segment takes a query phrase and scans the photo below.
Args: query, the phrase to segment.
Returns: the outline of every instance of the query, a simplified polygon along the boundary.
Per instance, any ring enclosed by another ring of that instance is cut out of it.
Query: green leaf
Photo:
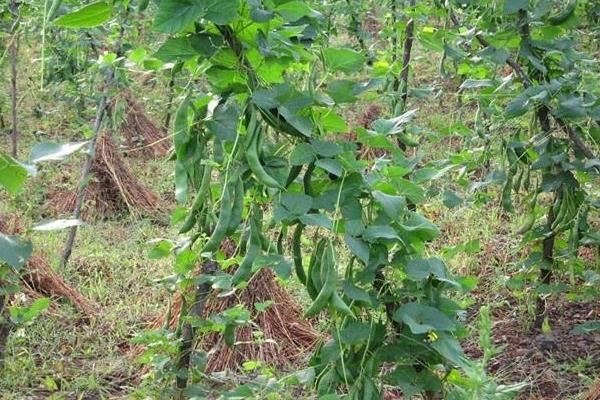
[[[584,117],[588,114],[587,113],[584,107],[583,100],[579,97],[570,95],[572,96],[560,99],[559,104],[554,113],[557,117],[562,118],[576,119]]]
[[[153,56],[154,57],[164,62],[185,61],[191,58],[200,56],[209,57],[213,55],[218,47],[222,46],[222,40],[220,36],[202,33],[202,34],[191,35],[182,37],[173,38],[166,41],[157,51]]]
[[[406,206],[406,201],[404,197],[400,196],[389,195],[380,191],[373,191],[372,193],[373,197],[382,207],[384,211],[391,219],[398,220]]]
[[[23,266],[31,256],[32,252],[32,245],[30,241],[15,235],[6,235],[0,232],[0,260],[15,268],[19,268]]]
[[[370,242],[374,242],[379,239],[396,240],[399,238],[395,230],[391,226],[387,225],[374,225],[366,228],[366,229],[363,235],[364,239]]]
[[[37,144],[32,148],[30,155],[30,163],[38,163],[44,161],[57,161],[64,160],[69,155],[83,148],[89,143],[87,140],[83,142],[76,142],[63,144],[59,143],[46,142]]]
[[[323,214],[319,213],[312,213],[308,214],[300,215],[299,220],[304,224],[310,226],[320,226],[326,229],[333,229],[333,223],[329,217]]]
[[[348,247],[353,254],[364,263],[367,264],[369,260],[369,246],[362,240],[347,234],[343,237]]]
[[[315,162],[315,165],[332,174],[339,177],[343,175],[343,168],[339,160],[335,159],[326,158],[324,159],[320,159]]]
[[[408,262],[405,269],[406,274],[411,278],[415,280],[423,280],[427,278],[432,274],[439,278],[446,278],[446,267],[443,261],[437,258],[428,258],[430,259],[416,258],[418,259],[413,259]]]
[[[454,192],[449,190],[445,190],[443,194],[443,203],[446,207],[450,208],[454,208],[462,204],[463,203],[463,199]]]
[[[310,16],[314,11],[308,6],[306,2],[302,1],[289,1],[274,8],[274,11],[280,15],[284,19],[290,22],[294,22],[305,16]]]
[[[312,148],[317,155],[324,157],[333,157],[341,153],[342,150],[338,144],[328,141],[318,140],[314,140],[310,143]]]
[[[400,115],[389,119],[385,119],[381,118],[374,121],[371,127],[376,132],[379,134],[388,135],[394,135],[403,133],[405,130],[404,126],[413,119],[414,116],[416,115],[417,109],[413,109],[408,111],[407,111]]]
[[[224,25],[236,18],[239,0],[161,0],[154,22],[155,29],[160,32],[169,33],[174,33],[181,32],[191,24],[201,18],[205,18],[217,24]]]
[[[344,119],[340,116],[329,110],[326,114],[320,116],[320,121],[319,119],[320,124],[325,131],[332,133],[339,133],[348,131],[348,127]]]
[[[355,345],[364,342],[368,341],[371,331],[371,325],[368,323],[357,321],[351,321],[347,326],[340,331],[339,335],[339,339],[342,344],[347,345]]]
[[[423,241],[427,241],[435,239],[439,234],[439,230],[437,226],[418,213],[413,213],[400,227],[409,242],[411,242],[417,239]]]
[[[105,22],[110,19],[112,7],[104,1],[100,1],[85,6],[77,10],[57,18],[54,22],[56,25],[68,28],[89,28],[97,26]]]
[[[462,349],[459,342],[455,339],[447,335],[441,335],[438,339],[433,341],[431,344],[432,348],[436,350],[442,356],[457,366],[465,368],[469,366],[468,360],[465,357]]]
[[[257,312],[263,312],[267,310],[273,303],[273,301],[272,300],[268,300],[264,302],[256,302],[255,301],[254,306]]]
[[[155,29],[160,32],[171,33],[176,33],[182,31],[190,24],[204,15],[205,11],[205,6],[201,0],[163,0],[161,2],[154,21]]]
[[[345,281],[342,288],[346,296],[353,300],[367,303],[371,303],[371,299],[368,293],[364,290],[357,287],[353,285],[349,282]]]
[[[445,314],[436,308],[418,303],[413,302],[405,304],[398,309],[394,315],[394,320],[407,324],[413,334],[424,334],[430,331],[452,331],[456,328],[456,324]]]
[[[229,140],[232,141],[236,139],[238,122],[240,113],[239,107],[235,101],[229,101],[216,107],[213,114],[212,119],[205,122],[207,128],[212,133],[221,141],[225,141]]]
[[[9,156],[0,153],[0,185],[4,187],[9,193],[15,194],[20,188],[27,177],[28,173],[26,168]]]
[[[172,248],[172,243],[166,240],[161,240],[155,243],[153,247],[148,254],[148,258],[153,259],[158,259],[167,257],[170,253]]]
[[[311,197],[303,193],[287,193],[281,196],[281,199],[274,212],[274,219],[279,222],[283,220],[287,220],[290,221],[306,214],[312,207],[313,201]]]
[[[315,155],[312,146],[306,143],[299,143],[294,149],[290,155],[290,165],[297,166],[307,164],[315,160]]]
[[[325,62],[328,68],[332,71],[340,71],[346,73],[350,73],[357,72],[361,70],[365,61],[365,56],[362,54],[354,50],[346,48],[329,48],[324,51]]]
[[[26,324],[32,321],[39,316],[41,312],[48,308],[50,304],[50,298],[40,298],[35,300],[32,304],[27,307],[22,307],[14,306],[10,308],[10,316],[13,323],[18,324]]]

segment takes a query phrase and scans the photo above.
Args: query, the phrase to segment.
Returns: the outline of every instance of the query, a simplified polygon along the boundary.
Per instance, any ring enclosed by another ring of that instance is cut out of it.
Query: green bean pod
[[[189,214],[179,231],[180,234],[183,234],[189,231],[194,226],[197,221],[197,213],[203,208],[206,199],[210,191],[210,183],[212,170],[212,166],[208,163],[204,168],[202,180],[195,199],[193,203]]]
[[[241,224],[244,205],[244,196],[245,194],[243,181],[240,176],[236,180],[234,191],[234,196],[232,208],[232,213],[228,228],[228,233],[235,232]]]
[[[258,143],[260,135],[260,128],[257,127],[254,132],[250,131],[249,134],[253,135],[249,145],[246,151],[246,158],[250,169],[259,183],[271,188],[282,189],[283,187],[280,183],[268,174],[261,163],[258,154]]]
[[[232,209],[231,201],[232,183],[225,184],[223,195],[221,201],[220,212],[218,220],[214,228],[211,236],[202,249],[200,253],[211,252],[215,252],[219,247],[226,235],[229,225],[231,219]]]
[[[298,278],[302,284],[306,284],[306,274],[302,262],[301,239],[302,233],[304,228],[304,224],[298,223],[294,232],[293,237],[292,245],[293,255],[293,259],[295,267],[296,274]]]
[[[261,247],[260,228],[255,216],[253,214],[251,221],[250,232],[246,248],[246,253],[242,262],[233,276],[232,283],[237,284],[242,281],[248,280],[252,271],[252,267],[256,258],[260,255]]]
[[[307,317],[311,317],[316,315],[325,308],[335,291],[337,280],[337,275],[333,261],[333,256],[331,247],[329,244],[323,253],[321,264],[321,270],[325,276],[325,280],[321,289],[317,296],[314,300],[312,305],[306,310],[305,315]]]

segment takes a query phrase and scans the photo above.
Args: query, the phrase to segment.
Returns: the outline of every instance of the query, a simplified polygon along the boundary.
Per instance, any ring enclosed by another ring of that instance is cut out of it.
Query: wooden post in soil
[[[18,141],[17,118],[17,82],[18,70],[17,70],[19,46],[19,36],[18,28],[20,19],[19,10],[19,3],[15,0],[9,0],[9,10],[14,19],[11,29],[11,41],[9,50],[11,63],[11,88],[10,92],[11,96],[11,156],[16,159],[18,155]]]
[[[82,170],[77,191],[75,206],[72,215],[73,219],[79,219],[81,214],[85,199],[85,190],[89,181],[91,168],[95,155],[96,144],[106,111],[108,94],[113,78],[113,72],[111,69],[105,83],[105,88],[98,105],[93,127],[93,135],[88,144],[85,164]],[[60,263],[61,267],[65,267],[71,255],[77,231],[78,226],[76,225],[70,228],[68,237],[61,258]]]
[[[114,69],[110,69],[107,73],[104,83],[105,86],[98,105],[93,127],[93,135],[89,142],[87,151],[86,160],[80,177],[75,206],[72,217],[76,220],[80,218],[85,199],[85,190],[89,180],[91,168],[94,160],[96,145],[102,123],[108,109],[108,97],[115,78],[115,73]],[[60,262],[61,267],[65,267],[71,255],[78,226],[74,225],[70,230]],[[129,8],[127,6],[124,16],[120,31],[115,46],[115,52],[119,58],[122,56],[122,45]]]

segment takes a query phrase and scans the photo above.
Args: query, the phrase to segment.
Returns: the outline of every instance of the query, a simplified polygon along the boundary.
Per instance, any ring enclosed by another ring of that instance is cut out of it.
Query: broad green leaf
[[[171,33],[175,33],[183,31],[188,25],[205,15],[206,7],[203,1],[199,0],[163,0],[161,2],[154,21],[155,29],[160,32]]]
[[[299,143],[294,149],[290,155],[290,164],[296,166],[307,164],[315,160],[315,155],[312,146],[306,143]]]
[[[311,137],[314,126],[312,120],[307,117],[294,112],[290,110],[286,107],[279,107],[279,111],[281,115],[285,118],[285,120],[302,134],[307,137]]]
[[[109,20],[111,16],[112,7],[104,1],[100,1],[85,6],[77,10],[57,18],[54,22],[56,25],[68,28],[89,28],[97,26]]]
[[[216,50],[216,48],[222,45],[222,39],[218,35],[204,34],[199,34],[169,39],[161,46],[153,56],[154,57],[164,62],[185,61],[191,58],[200,56],[205,57],[210,57]]]
[[[0,232],[0,262],[4,262],[15,268],[19,268],[23,266],[31,256],[32,252],[32,245],[30,241],[15,235],[7,235]]]
[[[426,241],[435,239],[439,234],[439,230],[437,226],[418,213],[413,213],[400,227],[403,233],[409,242],[416,240]]]
[[[161,0],[154,22],[155,29],[160,32],[169,33],[176,33],[182,31],[194,22],[201,18],[205,18],[217,24],[227,24],[236,18],[239,0]]]
[[[367,227],[363,235],[364,239],[370,242],[374,242],[379,239],[396,240],[399,238],[397,233],[391,226],[387,225],[373,225]]]
[[[10,317],[12,322],[17,325],[22,324],[27,324],[34,320],[35,318],[39,316],[41,312],[48,308],[50,304],[50,298],[40,298],[35,300],[32,304],[26,307],[14,306],[10,308]]]
[[[329,141],[319,140],[314,140],[311,142],[311,146],[314,151],[314,153],[322,157],[333,157],[341,153],[342,150],[338,144]]]
[[[362,240],[358,238],[352,236],[347,233],[344,237],[346,244],[352,253],[360,260],[364,263],[367,264],[369,260],[369,246]]]
[[[344,293],[348,297],[353,300],[367,303],[371,303],[371,299],[368,293],[364,290],[357,287],[346,281],[345,281],[342,288]]]
[[[406,274],[411,278],[415,280],[422,280],[428,278],[431,274],[439,278],[446,278],[446,267],[443,261],[437,258],[428,258],[430,259],[416,258],[418,259],[413,259],[408,262],[405,268]]]
[[[357,96],[363,92],[367,88],[365,84],[361,84],[350,80],[335,80],[327,84],[326,90],[327,94],[338,104],[347,103],[353,102],[357,100]]]
[[[315,162],[315,165],[336,176],[340,177],[343,173],[343,168],[339,160],[335,159],[327,158],[323,158],[325,159],[320,159]]]
[[[463,203],[463,199],[454,192],[450,190],[445,190],[443,194],[443,203],[446,207],[450,208],[454,208],[462,204]]]
[[[576,119],[584,117],[588,114],[587,113],[581,98],[577,96],[570,96],[560,99],[559,104],[554,113],[558,117],[563,118]]]
[[[448,335],[440,335],[440,337],[432,342],[431,345],[438,353],[451,362],[455,365],[461,367],[465,368],[469,366],[468,360],[466,358],[464,354],[460,344],[457,340],[452,337]]]
[[[287,193],[282,195],[279,203],[274,212],[274,217],[276,221],[288,220],[292,220],[306,214],[312,207],[313,201],[311,197],[303,193]]]
[[[351,321],[348,325],[341,330],[339,334],[339,339],[342,344],[347,345],[355,345],[364,342],[368,341],[371,331],[371,325],[368,323],[357,321]]]
[[[452,331],[456,328],[456,324],[445,314],[436,308],[418,303],[413,302],[402,305],[396,312],[393,317],[395,321],[406,323],[413,334],[424,334],[433,331]]]
[[[320,120],[319,118],[320,126],[326,131],[332,133],[342,133],[348,131],[348,127],[345,120],[340,116],[332,112],[327,112],[326,114],[320,115]]]
[[[48,231],[59,230],[75,226],[81,226],[86,224],[78,219],[57,219],[55,220],[46,220],[39,223],[33,226],[32,229],[38,231]]]
[[[148,258],[153,259],[158,259],[167,257],[170,253],[173,245],[170,241],[164,240],[160,240],[154,244],[148,255]]]
[[[57,161],[64,160],[69,155],[85,147],[89,142],[87,141],[82,142],[64,143],[65,144],[48,142],[36,144],[32,149],[30,155],[30,163],[38,163],[44,161]]]
[[[225,141],[229,140],[232,141],[236,139],[237,132],[237,128],[240,112],[237,102],[233,101],[229,101],[227,102],[216,107],[216,108],[211,119],[205,122],[207,129],[221,141]]]
[[[365,56],[362,54],[354,50],[346,48],[329,48],[324,51],[325,62],[328,68],[329,69],[334,72],[339,71],[346,73],[350,73],[357,72],[361,70],[365,61]]]
[[[4,187],[8,192],[13,194],[16,193],[28,176],[28,172],[26,168],[9,156],[0,153],[0,185]]]
[[[372,194],[375,199],[382,207],[385,213],[392,219],[396,220],[402,215],[402,211],[406,208],[406,201],[404,197],[400,196],[389,195],[380,191],[373,191]]]
[[[304,224],[310,226],[320,226],[326,229],[333,229],[333,223],[329,217],[323,214],[319,213],[312,213],[308,214],[300,215],[299,220]]]
[[[373,130],[379,134],[388,135],[394,135],[399,134],[404,132],[406,124],[411,121],[416,114],[417,109],[413,109],[408,111],[407,111],[400,115],[389,119],[378,119],[374,121],[371,127]]]
[[[298,20],[303,17],[312,15],[313,10],[303,1],[290,1],[285,3],[281,4],[274,8],[274,11],[278,14],[284,19],[290,22],[294,22]]]

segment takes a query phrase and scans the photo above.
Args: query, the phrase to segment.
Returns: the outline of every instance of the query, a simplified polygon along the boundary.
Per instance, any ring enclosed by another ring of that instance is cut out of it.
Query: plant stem
[[[174,93],[175,75],[172,69],[171,71],[171,75],[170,80],[168,86],[168,95],[167,110],[165,118],[163,127],[165,132],[168,132],[170,124],[171,116],[171,110],[173,101]]]
[[[5,309],[5,305],[8,295],[2,295],[0,298],[0,371],[4,370],[5,359],[6,345],[10,332],[11,328],[11,324],[8,318],[7,313]]]
[[[11,67],[11,114],[12,118],[11,135],[11,156],[16,159],[18,155],[18,141],[17,118],[17,81],[18,73],[17,69],[19,45],[19,33],[17,29],[20,18],[17,0],[9,0],[9,11],[13,14],[14,20],[10,30],[12,34],[10,47]]]
[[[179,357],[177,361],[177,368],[179,373],[176,380],[177,399],[184,399],[184,392],[188,383],[188,373],[192,352],[194,345],[195,333],[195,329],[191,322],[187,320],[183,323],[181,337],[181,346],[179,352]],[[203,312],[206,300],[211,290],[211,282],[205,282],[196,286],[193,301],[189,311],[185,315],[192,318],[201,316]],[[212,274],[218,270],[218,264],[212,261],[206,263],[203,268],[203,274]]]

